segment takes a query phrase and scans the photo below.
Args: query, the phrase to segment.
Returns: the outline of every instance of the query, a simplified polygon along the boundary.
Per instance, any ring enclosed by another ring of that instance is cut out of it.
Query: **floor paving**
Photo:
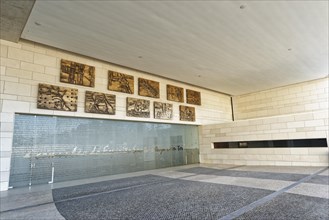
[[[214,219],[218,220],[231,219],[312,219],[324,219],[329,220],[329,184],[328,167],[291,167],[210,165],[204,164],[192,165],[145,171],[80,180],[12,189],[0,193],[0,219],[51,219],[55,220],[66,219],[144,219]]]

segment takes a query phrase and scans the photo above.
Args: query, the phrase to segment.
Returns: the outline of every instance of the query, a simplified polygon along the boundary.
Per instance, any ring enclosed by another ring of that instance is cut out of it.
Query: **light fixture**
[[[240,5],[240,9],[245,9],[246,7],[246,5]]]

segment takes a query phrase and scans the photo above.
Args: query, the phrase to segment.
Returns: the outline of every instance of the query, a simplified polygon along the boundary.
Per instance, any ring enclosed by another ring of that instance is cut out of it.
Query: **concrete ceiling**
[[[181,1],[36,1],[21,37],[33,41],[81,54],[195,85],[234,95],[243,94],[328,76],[328,1]]]
[[[34,4],[35,0],[1,0],[0,3],[0,38],[6,40],[14,42],[18,42],[20,38],[22,32],[30,13]]]

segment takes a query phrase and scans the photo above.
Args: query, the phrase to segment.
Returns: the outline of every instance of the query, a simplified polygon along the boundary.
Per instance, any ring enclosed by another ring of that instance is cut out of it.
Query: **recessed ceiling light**
[[[292,49],[293,48],[288,48],[288,51],[291,51]]]
[[[142,56],[138,56],[138,58],[144,58]]]
[[[246,7],[246,5],[240,5],[240,9],[245,9]]]

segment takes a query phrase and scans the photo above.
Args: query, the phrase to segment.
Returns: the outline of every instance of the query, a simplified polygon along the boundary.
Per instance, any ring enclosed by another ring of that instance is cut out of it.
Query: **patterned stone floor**
[[[320,219],[329,219],[329,181],[328,168],[320,167],[273,167],[194,165],[184,166],[125,174],[75,181],[35,186],[28,188],[19,188],[0,193],[1,200],[0,207],[0,219],[75,219],[194,219],[214,219],[218,220],[231,219]]]

